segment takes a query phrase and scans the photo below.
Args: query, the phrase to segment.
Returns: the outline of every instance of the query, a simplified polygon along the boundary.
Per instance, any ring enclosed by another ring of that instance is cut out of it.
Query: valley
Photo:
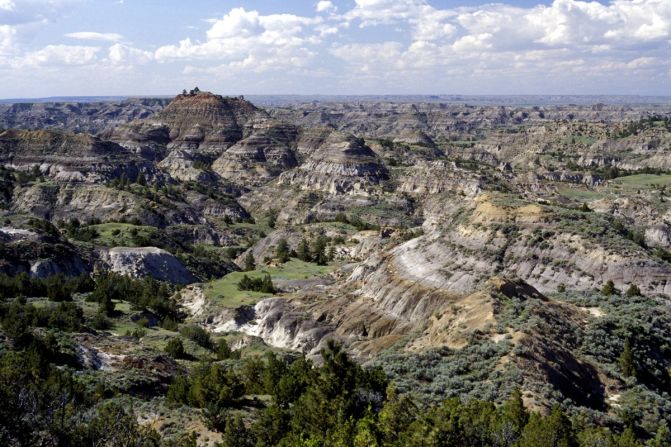
[[[455,100],[405,101],[383,98],[253,102],[194,89],[171,98],[134,98],[109,102],[0,104],[0,372],[5,384],[13,383],[22,368],[66,373],[93,408],[133,407],[133,434],[144,440],[158,435],[171,446],[230,445],[230,436],[251,445],[649,445],[668,445],[671,415],[671,105],[667,103],[533,103],[489,104]],[[551,423],[572,426],[571,443],[542,444],[535,435]],[[446,422],[464,416],[459,441],[441,444]],[[72,397],[59,409],[31,409],[37,414],[75,415],[78,398]],[[0,432],[7,445],[25,445],[15,437],[26,425]],[[486,419],[493,428],[486,435],[468,432]],[[42,431],[55,437],[55,422],[40,420]],[[11,389],[1,396],[25,410]],[[53,376],[34,379],[48,391]],[[510,422],[513,406],[525,421]],[[30,352],[42,352],[42,361],[31,359]]]

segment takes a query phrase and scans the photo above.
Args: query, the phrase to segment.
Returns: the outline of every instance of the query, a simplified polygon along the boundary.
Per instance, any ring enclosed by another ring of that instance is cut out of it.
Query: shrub
[[[185,352],[183,344],[180,338],[176,337],[169,340],[165,348],[165,352],[171,356],[176,359],[182,358],[185,356]]]
[[[632,283],[629,287],[626,292],[626,296],[628,297],[641,296],[641,292],[638,286],[637,285]]]
[[[206,330],[199,326],[195,325],[188,325],[180,328],[180,334],[187,338],[191,340],[200,346],[206,349],[212,349],[213,344],[210,335]]]
[[[245,274],[238,284],[238,289],[241,291],[253,291],[265,293],[269,293],[274,294],[276,290],[272,282],[272,280],[269,274],[265,274],[263,278],[251,278],[246,275]]]

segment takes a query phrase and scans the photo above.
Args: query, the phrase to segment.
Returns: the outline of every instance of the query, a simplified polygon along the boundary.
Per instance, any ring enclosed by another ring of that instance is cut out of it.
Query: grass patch
[[[136,246],[136,240],[141,239],[149,239],[157,233],[157,229],[150,226],[143,226],[124,223],[105,223],[91,226],[100,234],[95,240],[97,244],[114,247],[117,246],[126,246],[131,247]],[[137,237],[131,234],[132,229],[136,231]]]
[[[559,189],[560,194],[565,197],[572,200],[583,202],[586,202],[603,199],[606,195],[604,192],[585,189],[569,188]]]
[[[283,280],[291,280],[306,279],[323,275],[333,270],[337,266],[320,266],[316,264],[304,262],[297,259],[292,259],[288,262],[278,267],[271,267],[248,272],[233,272],[218,280],[212,281],[206,284],[205,289],[206,298],[216,301],[225,307],[234,308],[244,305],[252,305],[264,298],[271,295],[265,293],[250,291],[242,291],[238,290],[238,284],[244,275],[255,278],[262,278],[266,273],[271,275],[272,280],[285,279]]]
[[[612,180],[612,184],[619,185],[625,188],[637,189],[654,188],[671,185],[671,174],[664,174],[660,175],[650,174],[637,174],[635,175],[623,176]]]

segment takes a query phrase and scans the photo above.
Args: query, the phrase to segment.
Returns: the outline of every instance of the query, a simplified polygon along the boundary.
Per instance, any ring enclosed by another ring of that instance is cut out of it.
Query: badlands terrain
[[[47,345],[58,368],[72,370],[77,383],[103,402],[130,398],[139,426],[176,445],[417,445],[435,436],[419,431],[404,438],[366,433],[360,422],[403,402],[423,411],[454,397],[461,406],[483,401],[506,407],[516,395],[538,421],[562,416],[580,436],[570,444],[537,442],[522,430],[503,441],[479,441],[481,445],[666,445],[671,411],[671,102],[631,104],[620,102],[474,104],[465,100],[397,101],[385,98],[269,101],[262,107],[240,97],[225,97],[195,89],[172,98],[138,98],[108,102],[0,104],[0,271],[2,275],[0,353],[5,358],[30,346],[26,333]],[[274,361],[299,369],[302,361],[323,372],[356,361],[359,405],[369,412],[352,413],[351,442],[335,443],[346,422],[297,428],[298,417],[276,400],[281,393],[263,381]],[[190,385],[214,371],[212,364],[225,369],[218,383],[238,374],[243,390],[216,409]],[[295,421],[268,439],[257,428],[284,419]],[[31,445],[6,428],[0,432],[4,445]],[[251,429],[255,442],[230,444]],[[429,445],[477,445],[472,441],[439,441]],[[385,377],[386,392],[370,371]],[[614,444],[596,442],[606,432]],[[414,426],[431,426],[417,415]]]

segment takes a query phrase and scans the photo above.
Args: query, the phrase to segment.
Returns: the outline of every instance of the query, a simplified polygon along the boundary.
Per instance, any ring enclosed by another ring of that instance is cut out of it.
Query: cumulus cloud
[[[22,67],[29,66],[33,67],[48,66],[71,66],[84,65],[94,61],[98,52],[99,52],[101,47],[63,45],[49,45],[39,50],[28,53],[22,57],[15,60],[12,64],[16,67]]]
[[[511,2],[486,4],[479,6],[437,9],[424,0],[356,0],[356,6],[344,15],[344,20],[364,28],[392,24],[396,27],[407,27],[408,40],[387,43],[384,48],[377,45],[334,44],[330,53],[347,62],[350,68],[362,73],[394,71],[399,77],[407,76],[418,66],[444,74],[449,65],[467,67],[472,74],[510,75],[519,69],[521,74],[551,82],[553,76],[569,67],[593,78],[600,76],[597,70],[621,70],[622,74],[643,68],[665,73],[669,64],[668,55],[671,50],[671,0],[612,0],[608,5],[595,1],[571,0],[554,0],[551,4],[532,7],[517,7]],[[377,50],[390,52],[390,58],[373,57]]]
[[[148,73],[173,70],[190,77],[199,75],[230,79],[235,76],[273,72],[272,76],[251,76],[271,91],[273,85],[295,85],[298,92],[307,84],[327,89],[337,82],[345,92],[364,87],[370,91],[425,88],[456,92],[460,86],[471,85],[475,89],[485,86],[526,89],[530,85],[545,86],[547,92],[557,83],[573,89],[576,79],[602,89],[610,85],[636,85],[641,80],[653,80],[658,85],[671,85],[671,0],[554,0],[548,4],[522,7],[515,0],[500,0],[475,6],[456,6],[466,1],[440,2],[433,0],[356,0],[350,1],[312,0],[313,12],[304,16],[286,13],[270,14],[238,7],[229,10],[227,14],[207,21],[207,31],[193,31],[190,38],[164,42],[157,47],[128,44],[120,34],[85,31],[66,34],[68,38],[95,41],[97,46],[53,44],[43,48],[26,49],[23,28],[40,28],[82,0],[0,0],[0,67],[17,67],[57,65],[90,66],[92,70],[126,71],[130,67],[145,65]],[[163,63],[162,69],[150,64]]]
[[[168,45],[158,48],[155,53],[157,61],[184,60],[220,61],[215,70],[224,65],[233,68],[258,70],[302,66],[316,54],[307,47],[314,44],[320,36],[332,34],[333,30],[327,28],[319,31],[312,29],[322,23],[320,18],[311,18],[288,14],[278,14],[262,15],[257,11],[248,11],[243,8],[234,8],[221,19],[213,20],[211,28],[206,32],[206,42],[195,42],[190,39],[184,39],[177,45]],[[199,70],[194,66],[190,66],[188,70]]]
[[[111,42],[117,42],[123,39],[122,35],[115,33],[84,32],[74,32],[65,34],[65,36],[70,38],[82,40],[104,41]]]
[[[154,56],[152,52],[141,50],[128,45],[125,45],[120,43],[116,43],[108,49],[108,59],[112,64],[119,65],[125,65],[144,64],[153,60]]]
[[[321,13],[322,12],[334,12],[338,9],[337,8],[333,3],[333,2],[326,0],[322,0],[317,3],[316,7],[316,11]]]

